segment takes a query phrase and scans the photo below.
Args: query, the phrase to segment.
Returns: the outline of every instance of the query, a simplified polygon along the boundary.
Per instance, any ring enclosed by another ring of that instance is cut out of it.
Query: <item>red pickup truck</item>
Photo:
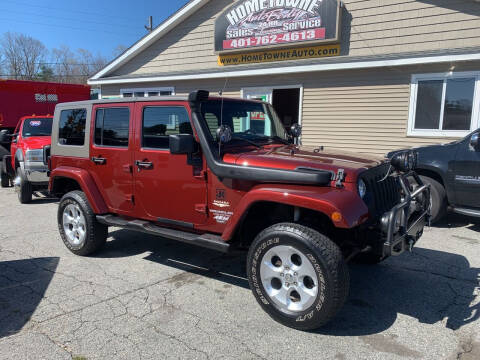
[[[85,100],[90,99],[90,87],[85,85],[13,80],[0,80],[0,164],[1,186],[7,187],[15,183],[21,203],[31,201],[33,191],[46,188],[48,180],[46,176],[46,169],[41,160],[44,146],[50,144],[50,139],[52,115],[40,116],[42,114],[53,114],[56,104],[63,102]]]
[[[11,154],[4,156],[1,170],[1,187],[8,187],[13,183],[21,203],[27,203],[31,201],[34,190],[46,190],[48,186],[47,166],[44,163],[44,158],[43,154],[45,146],[50,145],[53,116],[48,115],[46,116],[30,116],[22,117],[16,128],[11,145]]]

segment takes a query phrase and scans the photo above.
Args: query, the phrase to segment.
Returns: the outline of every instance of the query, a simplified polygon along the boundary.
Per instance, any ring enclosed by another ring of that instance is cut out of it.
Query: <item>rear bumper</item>
[[[383,246],[383,257],[400,255],[406,250],[411,250],[422,235],[424,227],[429,224],[430,216],[430,185],[424,185],[416,173],[412,173],[399,175],[399,182],[403,191],[402,201],[391,210],[383,215],[380,222]],[[412,193],[407,178],[412,176],[419,186]]]

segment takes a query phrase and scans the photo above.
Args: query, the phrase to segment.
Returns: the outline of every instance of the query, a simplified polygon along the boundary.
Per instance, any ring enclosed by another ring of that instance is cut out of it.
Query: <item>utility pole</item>
[[[149,18],[149,25],[147,26],[145,26],[145,28],[148,32],[152,32],[153,28],[153,18],[151,15]]]

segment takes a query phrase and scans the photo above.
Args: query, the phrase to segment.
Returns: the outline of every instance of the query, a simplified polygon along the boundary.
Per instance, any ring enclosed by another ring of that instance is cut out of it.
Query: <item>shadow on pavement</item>
[[[431,225],[436,228],[456,228],[465,227],[470,230],[480,233],[480,219],[466,216],[458,214],[450,213],[437,223]]]
[[[455,330],[478,319],[480,315],[480,304],[470,306],[475,297],[475,292],[479,290],[480,269],[471,267],[465,256],[439,251],[421,248],[415,248],[412,254],[407,253],[395,258],[387,259],[384,263],[374,266],[352,264],[349,266],[351,278],[349,299],[335,319],[325,327],[320,329],[317,333],[338,336],[357,336],[374,334],[387,330],[396,320],[399,313],[418,319],[420,323],[433,324],[443,320],[446,327]],[[125,230],[118,230],[110,234],[113,238],[97,256],[106,258],[125,257],[151,252],[146,259],[157,263],[218,280],[233,285],[249,289],[245,268],[246,255],[225,255],[205,249]]]
[[[45,258],[36,258],[30,259],[0,262],[0,338],[12,335],[20,331],[29,320],[44,296],[44,294],[50,283],[59,262],[59,258],[55,257],[49,257]]]

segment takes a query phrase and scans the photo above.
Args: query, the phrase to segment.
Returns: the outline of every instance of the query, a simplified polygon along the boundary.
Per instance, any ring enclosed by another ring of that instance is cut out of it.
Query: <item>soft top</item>
[[[188,96],[182,96],[170,95],[168,96],[144,97],[113,98],[107,99],[90,100],[71,102],[60,103],[56,105],[62,107],[83,106],[94,105],[98,104],[121,103],[143,102],[166,101],[188,101]]]
[[[90,100],[71,102],[59,103],[56,107],[66,107],[83,106],[87,106],[101,104],[121,103],[144,102],[173,101],[190,101],[189,96],[187,95],[170,95],[166,96],[144,97],[113,98],[107,99]],[[265,102],[258,100],[237,98],[233,97],[223,97],[223,100],[236,101],[254,102],[261,103],[265,103]],[[207,100],[222,100],[222,97],[218,96],[210,96]]]

